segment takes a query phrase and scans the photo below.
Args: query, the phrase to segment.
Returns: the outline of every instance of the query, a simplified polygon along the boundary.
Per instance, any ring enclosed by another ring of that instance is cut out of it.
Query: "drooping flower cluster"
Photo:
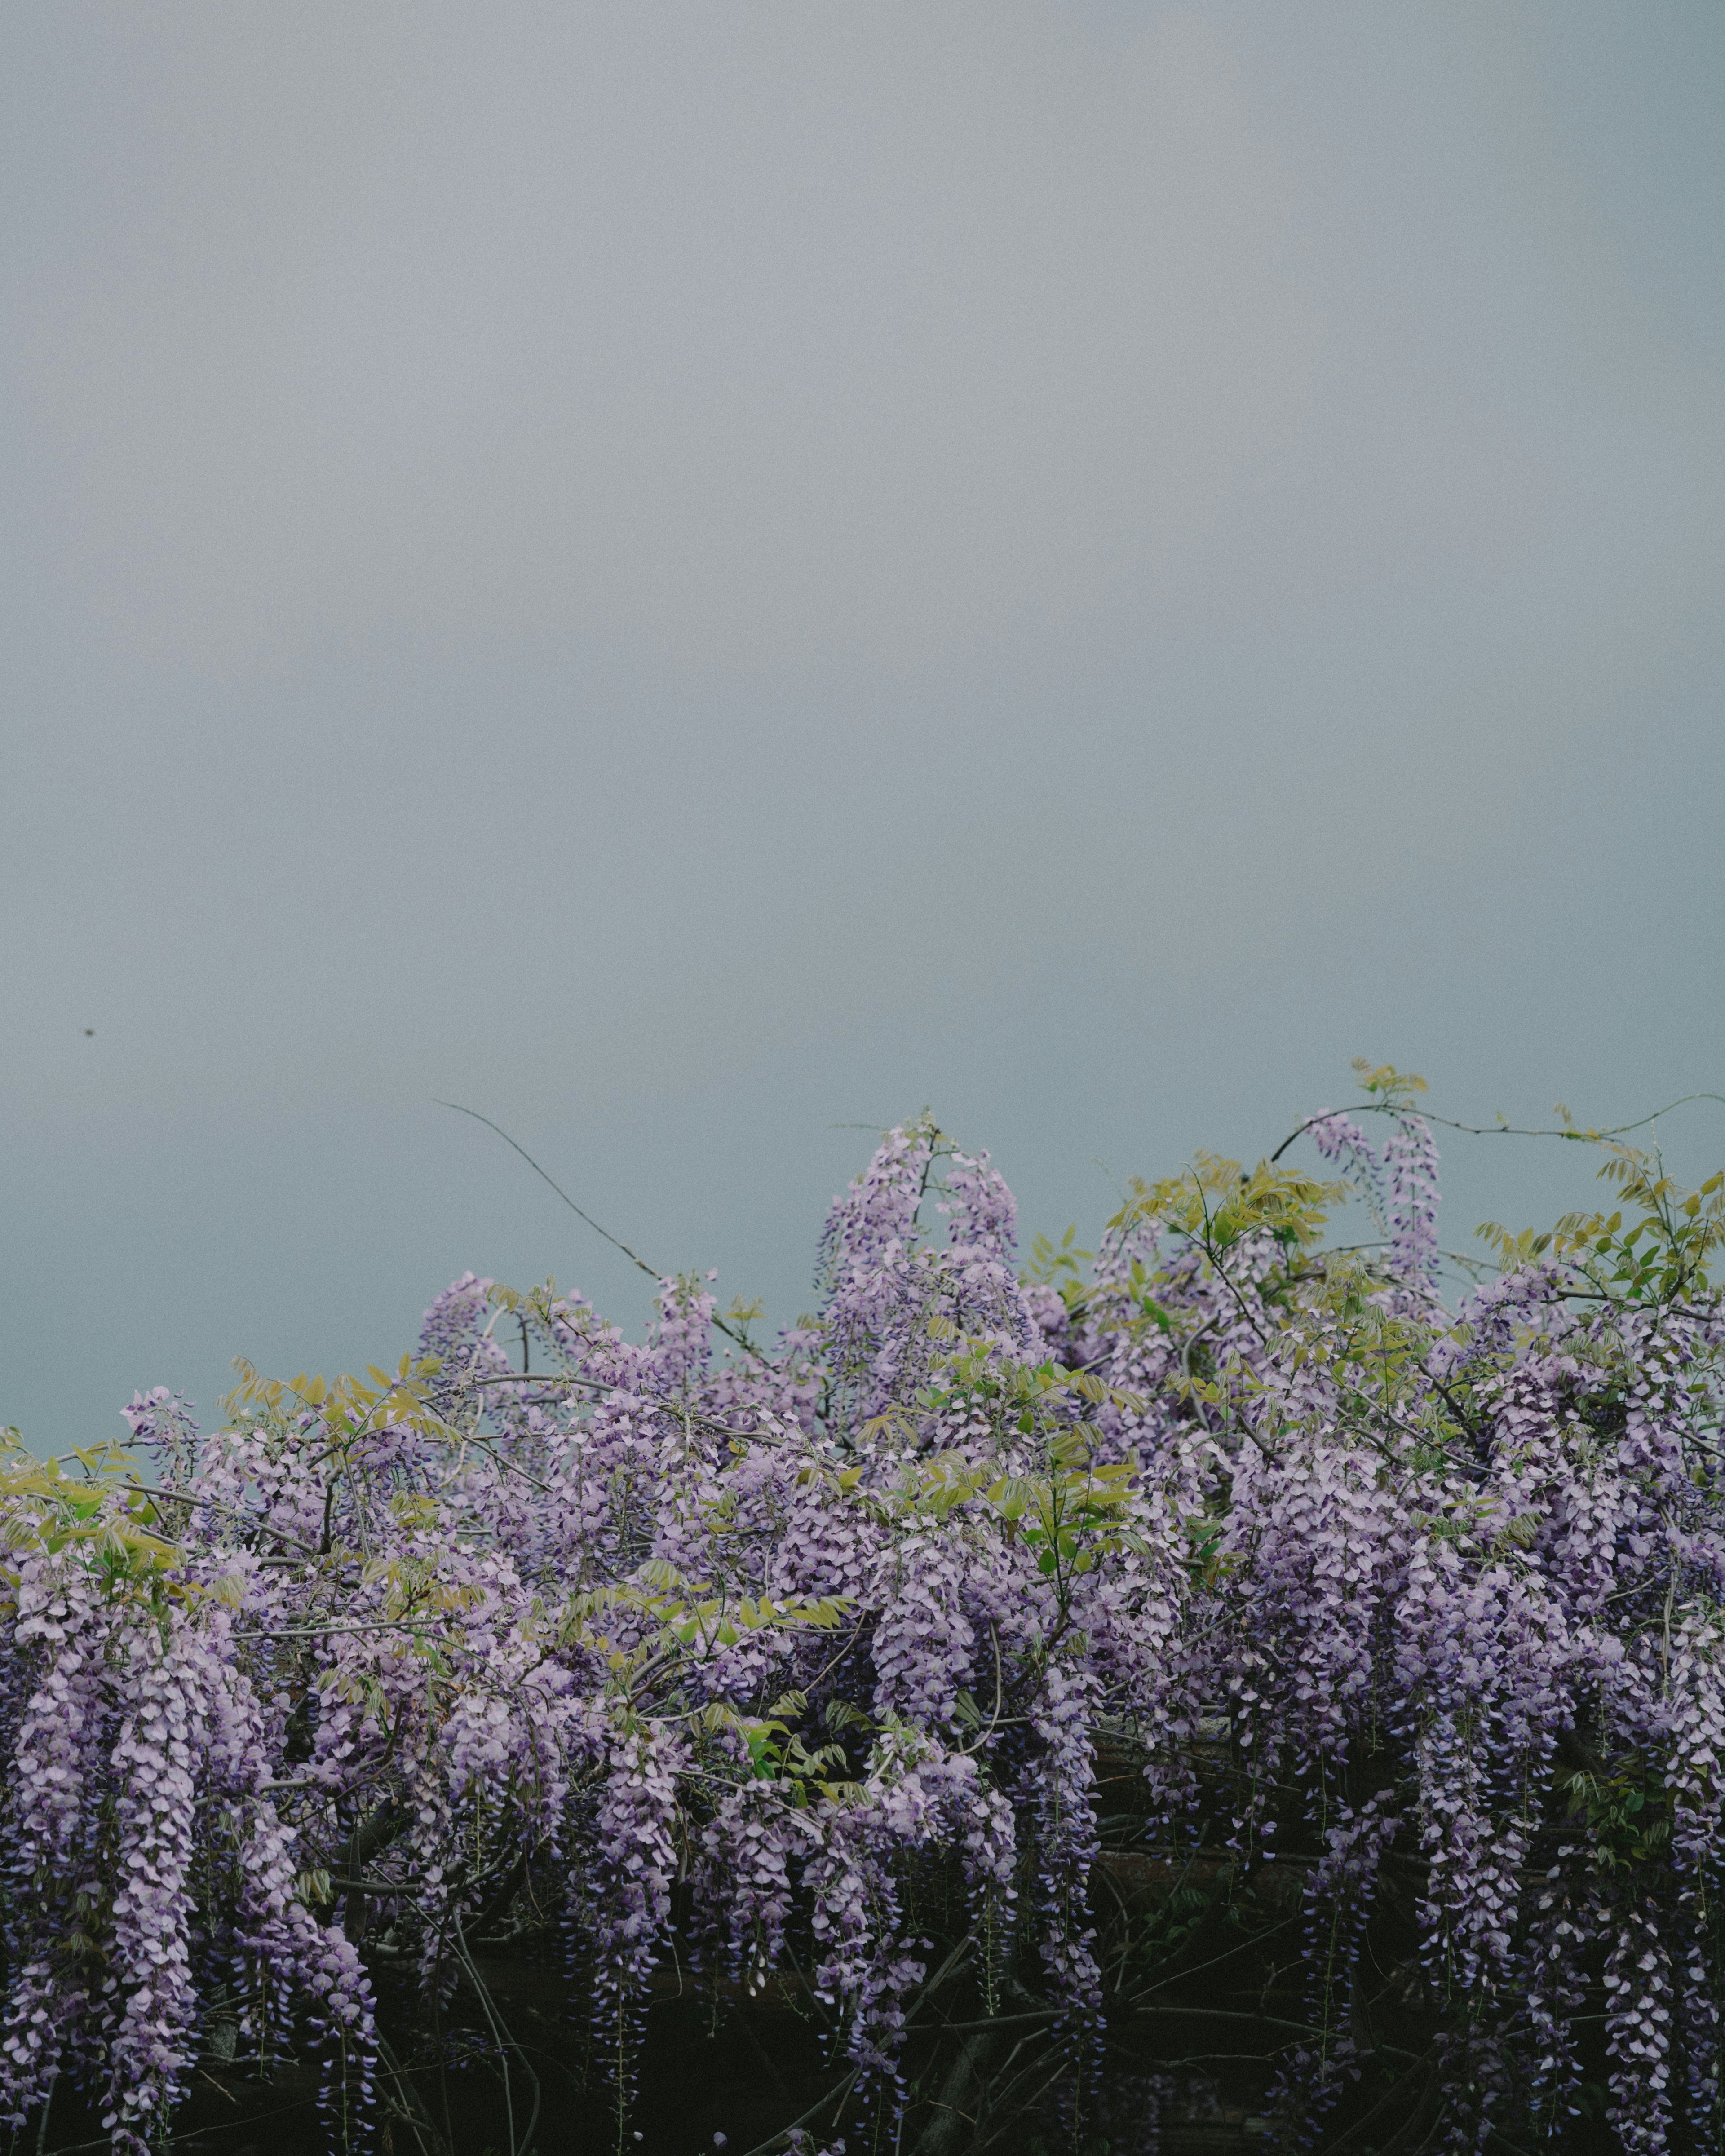
[[[235,1650],[231,1609],[213,1598],[194,1627],[172,1591],[141,1597],[116,1559],[114,1529],[28,1556],[17,1569],[11,1640],[16,1676],[34,1679],[14,1732],[7,1939],[12,1985],[0,2056],[0,2084],[14,2120],[45,2099],[63,2071],[100,2077],[115,2148],[141,2155],[185,2086],[213,1996],[241,1995],[261,2054],[283,2035],[285,2001],[300,1993],[312,2004],[308,2035],[326,2056],[331,2113],[363,2116],[370,2088],[371,1988],[357,1953],[339,1930],[320,1922],[299,1897],[294,1841],[274,1803],[266,1714]],[[198,1873],[221,1881],[220,1907],[200,1906]],[[158,1571],[151,1586],[183,1580]]]
[[[247,2060],[316,2052],[337,2138],[364,2139],[379,2065],[374,1979],[411,1971],[433,2005],[484,1985],[473,1943],[542,1922],[560,1932],[598,2062],[625,2109],[654,1978],[674,1948],[721,1991],[800,1982],[829,2026],[841,2102],[891,2125],[926,2000],[958,1969],[985,2018],[1005,1982],[1086,2073],[1107,2020],[1095,1880],[1103,1847],[1099,1747],[1134,1758],[1140,1840],[1166,1850],[1206,1838],[1238,1879],[1298,1866],[1309,2030],[1284,2056],[1276,2100],[1296,2136],[1338,2102],[1361,2069],[1364,1931],[1392,1873],[1418,1931],[1417,1969],[1396,1981],[1430,2001],[1454,2133],[1479,2143],[1508,2113],[1560,2123],[1599,2056],[1609,2114],[1625,2150],[1715,2146],[1722,2123],[1720,1893],[1725,1854],[1725,1522],[1717,1448],[1723,1318],[1705,1269],[1720,1225],[1717,1183],[1688,1200],[1635,1155],[1611,1156],[1635,1224],[1574,1218],[1450,1312],[1437,1296],[1435,1148],[1401,1081],[1374,1072],[1367,1110],[1302,1127],[1377,1211],[1383,1234],[1366,1254],[1325,1249],[1322,1223],[1341,1191],[1300,1170],[1215,1161],[1132,1194],[1086,1276],[1069,1244],[1019,1279],[1012,1197],[986,1156],[957,1153],[927,1118],[889,1133],[820,1241],[821,1314],[768,1350],[717,1342],[711,1280],[667,1281],[639,1346],[575,1296],[462,1278],[428,1311],[418,1353],[362,1380],[244,1381],[227,1427],[199,1435],[183,1403],[158,1389],[126,1411],[156,1464],[97,1451],[66,1471],[13,1453],[4,1463],[4,2017],[0,2105],[18,2123],[64,2075],[101,2094],[116,2148],[141,2152],[169,2116],[218,2024]]]

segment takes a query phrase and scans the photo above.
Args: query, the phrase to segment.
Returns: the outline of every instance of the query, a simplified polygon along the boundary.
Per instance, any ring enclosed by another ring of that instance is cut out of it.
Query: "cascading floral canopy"
[[[1098,1748],[1132,1761],[1137,1846],[1218,1851],[1236,1885],[1279,1865],[1297,1880],[1306,2018],[1279,2051],[1269,2127],[1308,2144],[1370,2056],[1367,1925],[1391,1873],[1412,1896],[1442,2120],[1455,2145],[1567,2128],[1600,2050],[1608,2122],[1626,2152],[1720,2146],[1725,1553],[1719,1441],[1721,1178],[1686,1194],[1642,1153],[1609,1148],[1620,1208],[1497,1244],[1502,1270],[1450,1309],[1440,1297],[1435,1147],[1409,1079],[1373,1071],[1363,1110],[1301,1127],[1342,1180],[1204,1157],[1187,1174],[1133,1189],[1095,1255],[1045,1243],[1019,1276],[1012,1197],[986,1156],[960,1153],[927,1117],[893,1131],[830,1214],[819,1245],[819,1311],[762,1348],[702,1279],[661,1281],[655,1322],[635,1346],[576,1296],[459,1280],[428,1312],[418,1353],[361,1380],[244,1381],[213,1433],[160,1389],[127,1411],[138,1450],[3,1460],[4,2021],[0,2102],[22,2125],[64,2076],[102,2093],[114,2148],[143,2156],[220,2028],[231,2056],[317,2055],[331,2139],[357,2147],[407,2097],[379,2039],[379,1971],[410,1969],[431,2002],[480,1979],[472,1942],[504,1925],[564,1933],[572,1994],[623,2129],[655,1976],[672,1952],[727,1997],[799,1984],[827,2025],[834,2094],[818,2130],[891,2133],[906,2103],[906,2034],[932,1984],[962,1961],[980,2015],[1040,2016],[1074,2083],[1106,2076],[1113,2005],[1095,1888],[1105,1822]],[[1352,1186],[1382,1224],[1369,1248],[1326,1248],[1325,1218]]]

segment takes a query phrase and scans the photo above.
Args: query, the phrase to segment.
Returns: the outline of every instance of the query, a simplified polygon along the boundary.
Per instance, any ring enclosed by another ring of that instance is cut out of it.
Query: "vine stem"
[[[1725,1095],[1699,1091],[1680,1097],[1661,1109],[1623,1125],[1599,1129],[1568,1127],[1515,1127],[1502,1123],[1486,1126],[1471,1126],[1428,1110],[1375,1101],[1358,1105],[1347,1112],[1417,1116],[1422,1120],[1467,1135],[1499,1135],[1561,1138],[1574,1142],[1599,1142],[1644,1127],[1680,1106],[1699,1101],[1709,1101],[1725,1105]],[[1327,1121],[1334,1111],[1305,1119],[1269,1157],[1272,1165],[1296,1140],[1317,1123]]]
[[[477,1120],[504,1140],[580,1219],[631,1261],[639,1270],[657,1283],[667,1277],[587,1214],[520,1143],[488,1116],[465,1106],[438,1099],[435,1103]],[[716,1313],[712,1321],[716,1327],[752,1355],[757,1353],[743,1334]]]

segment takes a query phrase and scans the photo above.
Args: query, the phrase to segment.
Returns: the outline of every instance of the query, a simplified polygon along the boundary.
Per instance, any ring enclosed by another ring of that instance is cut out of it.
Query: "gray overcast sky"
[[[114,1435],[133,1386],[169,1382],[212,1409],[235,1353],[285,1373],[394,1358],[457,1270],[581,1285],[633,1327],[645,1286],[449,1098],[502,1122],[599,1218],[667,1268],[697,1265],[794,1315],[824,1206],[886,1122],[925,1104],[1006,1169],[1027,1227],[1098,1224],[1118,1177],[1169,1168],[1201,1142],[1251,1156],[1349,1091],[1353,1053],[1423,1070],[1451,1112],[1614,1118],[1725,1081],[1719,813],[1725,788],[1725,13],[1712,0],[863,7],[39,4],[0,31],[7,337],[0,941],[1,1415],[44,1446]],[[1586,1199],[1573,1149],[1455,1143],[1446,1240]],[[1672,1118],[1676,1166],[1725,1158],[1725,1111]]]

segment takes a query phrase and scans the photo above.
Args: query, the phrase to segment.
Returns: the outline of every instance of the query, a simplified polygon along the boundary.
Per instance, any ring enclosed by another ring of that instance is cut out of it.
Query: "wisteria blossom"
[[[1499,1272],[1444,1301],[1435,1140],[1409,1080],[1373,1071],[1361,1106],[1301,1124],[1299,1151],[1250,1169],[1214,1158],[1132,1193],[1089,1255],[1048,1243],[1020,1275],[1013,1197],[986,1153],[960,1152],[927,1116],[887,1133],[820,1236],[814,1313],[762,1347],[706,1277],[665,1280],[639,1343],[573,1294],[463,1276],[432,1303],[417,1350],[359,1378],[243,1379],[214,1429],[161,1387],[124,1410],[135,1443],[53,1463],[4,1455],[0,1844],[5,1852],[0,2115],[27,2128],[65,2083],[129,2156],[157,2145],[203,2062],[314,2061],[330,2145],[359,2150],[398,2124],[429,2149],[439,2130],[397,2025],[410,1997],[439,2071],[460,2015],[501,2080],[514,2156],[532,2145],[527,2055],[488,1989],[480,1952],[547,1942],[625,2149],[655,1999],[675,1979],[726,2011],[786,1997],[819,2032],[828,2082],[814,2116],[785,2112],[779,2148],[892,2147],[911,2112],[981,2118],[991,2071],[1031,2115],[1157,2124],[1188,2084],[1135,2041],[1162,1994],[1133,1970],[1132,1862],[1180,1965],[1166,1876],[1203,1871],[1219,1909],[1276,1905],[1292,1998],[1269,2056],[1262,2126],[1291,2148],[1364,2131],[1389,2056],[1404,2056],[1408,2146],[1561,2140],[1590,2108],[1629,2153],[1720,2146],[1725,1853],[1725,1513],[1720,1471],[1721,1178],[1690,1194],[1626,1147],[1604,1152],[1616,1208],[1498,1244]],[[1375,1235],[1330,1233],[1350,1192],[1372,1213]]]

